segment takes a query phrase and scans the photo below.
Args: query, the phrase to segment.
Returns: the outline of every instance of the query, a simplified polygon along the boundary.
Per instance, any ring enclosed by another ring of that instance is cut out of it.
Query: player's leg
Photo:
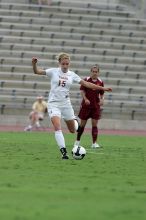
[[[100,119],[101,113],[100,106],[96,106],[98,107],[94,109],[91,111],[91,116],[92,130],[92,143],[91,147],[94,148],[98,148],[100,147],[98,143],[97,144],[98,134],[98,120]]]
[[[78,130],[79,124],[78,120],[77,119],[74,114],[74,111],[71,105],[67,106],[69,107],[63,107],[62,110],[62,115],[69,131],[72,133],[74,133]]]
[[[43,113],[37,113],[36,116],[35,124],[37,128],[40,128],[41,127],[40,122],[41,121],[45,118],[44,117]]]
[[[62,132],[61,123],[61,113],[59,108],[49,106],[48,110],[49,116],[51,120],[52,124],[54,128],[55,134],[55,139],[60,150],[62,154],[62,159],[68,159],[69,157],[67,155],[67,151],[66,149],[64,136]]]
[[[101,146],[97,143],[98,137],[98,120],[92,119],[92,143],[91,147],[94,148],[100,148]]]
[[[81,137],[83,133],[88,119],[89,119],[90,115],[90,109],[86,108],[81,108],[79,112],[79,115],[78,115],[81,121],[80,122],[79,128],[78,128],[76,141],[74,142],[74,146],[77,146],[75,145],[79,146]]]
[[[98,133],[98,128],[97,123],[98,125],[98,120],[92,119],[91,118],[92,128],[92,146],[90,147],[95,148],[101,147],[95,142],[97,141]]]
[[[78,130],[78,125],[75,119],[71,119],[73,120],[65,120],[65,122],[69,131],[72,133],[75,133],[76,131],[77,128]]]
[[[35,123],[36,118],[35,113],[34,111],[31,111],[29,115],[30,124],[26,127],[25,126],[24,131],[31,131]]]
[[[87,121],[88,120],[83,120],[81,119],[79,127],[77,133],[77,137],[75,143],[74,141],[74,146],[79,146],[80,144],[80,140],[85,128]]]

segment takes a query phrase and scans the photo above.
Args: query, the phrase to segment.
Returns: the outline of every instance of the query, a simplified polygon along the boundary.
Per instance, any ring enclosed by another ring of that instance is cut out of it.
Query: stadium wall
[[[111,129],[112,130],[122,130],[139,131],[146,131],[146,121],[131,120],[127,120],[109,119],[103,119],[99,120],[99,129],[103,129],[107,130]],[[0,126],[12,126],[16,127],[17,126],[21,126],[22,128],[28,125],[29,121],[28,116],[22,116],[18,115],[17,117],[15,116],[2,115],[0,122]],[[52,128],[52,126],[50,120],[46,114],[44,121],[42,122],[42,126],[45,128]],[[91,128],[91,124],[90,120],[89,120],[86,127],[89,128]],[[66,128],[66,125],[63,121],[62,127],[63,125],[63,128]]]

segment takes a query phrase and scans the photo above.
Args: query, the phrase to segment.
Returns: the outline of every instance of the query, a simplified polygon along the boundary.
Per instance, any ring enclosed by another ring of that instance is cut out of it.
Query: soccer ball
[[[84,147],[80,146],[74,146],[72,150],[72,155],[74,159],[79,160],[83,159],[85,157],[86,153],[86,151]]]

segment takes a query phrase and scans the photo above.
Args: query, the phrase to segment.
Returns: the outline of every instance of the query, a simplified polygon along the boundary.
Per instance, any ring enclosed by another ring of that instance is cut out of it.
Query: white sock
[[[55,131],[55,138],[58,145],[60,149],[63,148],[65,148],[65,140],[63,135],[62,130],[57,130],[59,131]]]
[[[80,141],[78,141],[76,140],[74,144],[74,146],[79,146],[80,145]]]
[[[76,119],[74,119],[74,124],[76,132],[77,131],[79,126],[79,125]]]

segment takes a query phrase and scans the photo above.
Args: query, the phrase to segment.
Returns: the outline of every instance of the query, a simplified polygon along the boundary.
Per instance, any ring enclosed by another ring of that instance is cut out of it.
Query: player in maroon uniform
[[[78,145],[80,144],[80,140],[83,133],[88,119],[91,118],[92,128],[92,148],[98,148],[100,147],[98,143],[96,143],[98,135],[98,129],[97,125],[101,115],[101,105],[103,105],[104,95],[104,91],[100,90],[95,90],[87,88],[86,88],[83,86],[80,87],[80,88],[83,99],[81,103],[80,112],[79,110],[79,115],[78,115],[81,120],[79,128],[77,134],[77,138],[74,144],[74,146]],[[86,77],[85,80],[85,81],[104,87],[104,83],[103,82],[99,77],[99,67],[98,65],[94,65],[91,69],[91,73],[90,77]]]

